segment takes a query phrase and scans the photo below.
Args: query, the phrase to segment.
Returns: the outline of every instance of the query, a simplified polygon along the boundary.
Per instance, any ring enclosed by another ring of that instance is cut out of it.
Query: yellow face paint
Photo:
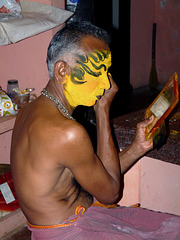
[[[110,84],[108,76],[108,70],[111,65],[111,51],[95,51],[86,55],[82,55],[78,56],[76,61],[78,65],[72,69],[71,75],[66,75],[66,82],[64,86],[64,92],[65,96],[69,103],[72,107],[76,107],[79,105],[89,106],[93,106],[98,99],[98,97],[103,95],[105,90],[110,89]]]

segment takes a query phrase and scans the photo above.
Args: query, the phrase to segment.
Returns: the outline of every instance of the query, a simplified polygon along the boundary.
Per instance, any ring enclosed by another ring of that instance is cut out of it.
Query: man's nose
[[[110,88],[110,82],[108,77],[104,78],[103,78],[100,83],[99,85],[99,89],[100,88],[107,90]]]

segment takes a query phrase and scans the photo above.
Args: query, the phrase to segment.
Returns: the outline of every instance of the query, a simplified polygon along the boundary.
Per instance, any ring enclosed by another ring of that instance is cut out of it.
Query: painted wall
[[[150,158],[145,156],[137,163],[125,174],[124,179],[124,188],[123,197],[119,203],[122,206],[129,206],[140,202],[142,208],[152,209],[151,210],[164,212],[173,214],[180,215],[180,193],[179,189],[180,185],[180,166],[162,161],[157,159]]]
[[[143,157],[141,160],[141,166],[140,197],[140,202],[142,207],[151,209],[152,210],[170,213],[180,215],[180,190],[179,192],[180,186],[180,166],[174,164],[168,163],[155,159],[147,157]]]
[[[156,49],[156,66],[158,77],[159,83],[166,83],[167,81],[174,72],[180,73],[180,0],[155,0],[143,2],[140,0],[132,0],[131,3],[131,45],[130,68],[130,78],[131,84],[134,88],[146,85],[148,84],[151,66],[152,33],[152,26],[153,22],[157,22]]]
[[[21,89],[29,87],[35,87],[36,91],[38,95],[42,89],[47,84],[48,80],[48,73],[46,65],[46,56],[47,48],[51,39],[54,34],[59,28],[59,27],[50,30],[32,37],[28,38],[17,43],[5,46],[0,46],[0,86],[6,90],[7,84],[8,79],[16,79],[19,81],[19,85]],[[32,2],[37,2],[55,6],[59,7],[64,9],[65,5],[64,0],[60,1],[56,0],[35,0]]]

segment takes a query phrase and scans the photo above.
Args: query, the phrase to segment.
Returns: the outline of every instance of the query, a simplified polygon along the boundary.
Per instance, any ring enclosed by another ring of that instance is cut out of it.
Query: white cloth
[[[64,23],[70,16],[72,16],[73,12],[72,12],[65,10],[52,6],[33,2],[30,2],[20,1],[22,10],[21,13],[23,16],[23,18],[15,19],[10,19],[5,21],[1,21],[0,24],[0,45],[6,45],[8,44],[17,42],[21,40],[35,35],[55,27],[59,25]]]

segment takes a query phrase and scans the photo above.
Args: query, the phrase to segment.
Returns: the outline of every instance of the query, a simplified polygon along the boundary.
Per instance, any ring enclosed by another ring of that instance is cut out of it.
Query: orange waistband
[[[97,206],[105,208],[115,208],[119,205],[116,204],[108,205],[106,205],[97,201],[95,202],[90,206]]]
[[[80,205],[80,206],[77,207],[75,211],[75,215],[78,216],[72,220],[63,221],[67,223],[64,223],[60,224],[45,226],[40,226],[31,224],[28,220],[27,222],[28,226],[35,229],[50,229],[62,227],[66,227],[71,225],[72,223],[76,221],[78,217],[81,217],[86,210],[85,207],[84,207]],[[101,203],[97,201],[98,202],[94,202],[91,206],[97,206],[107,208],[116,208],[117,206],[117,204],[107,205]]]

